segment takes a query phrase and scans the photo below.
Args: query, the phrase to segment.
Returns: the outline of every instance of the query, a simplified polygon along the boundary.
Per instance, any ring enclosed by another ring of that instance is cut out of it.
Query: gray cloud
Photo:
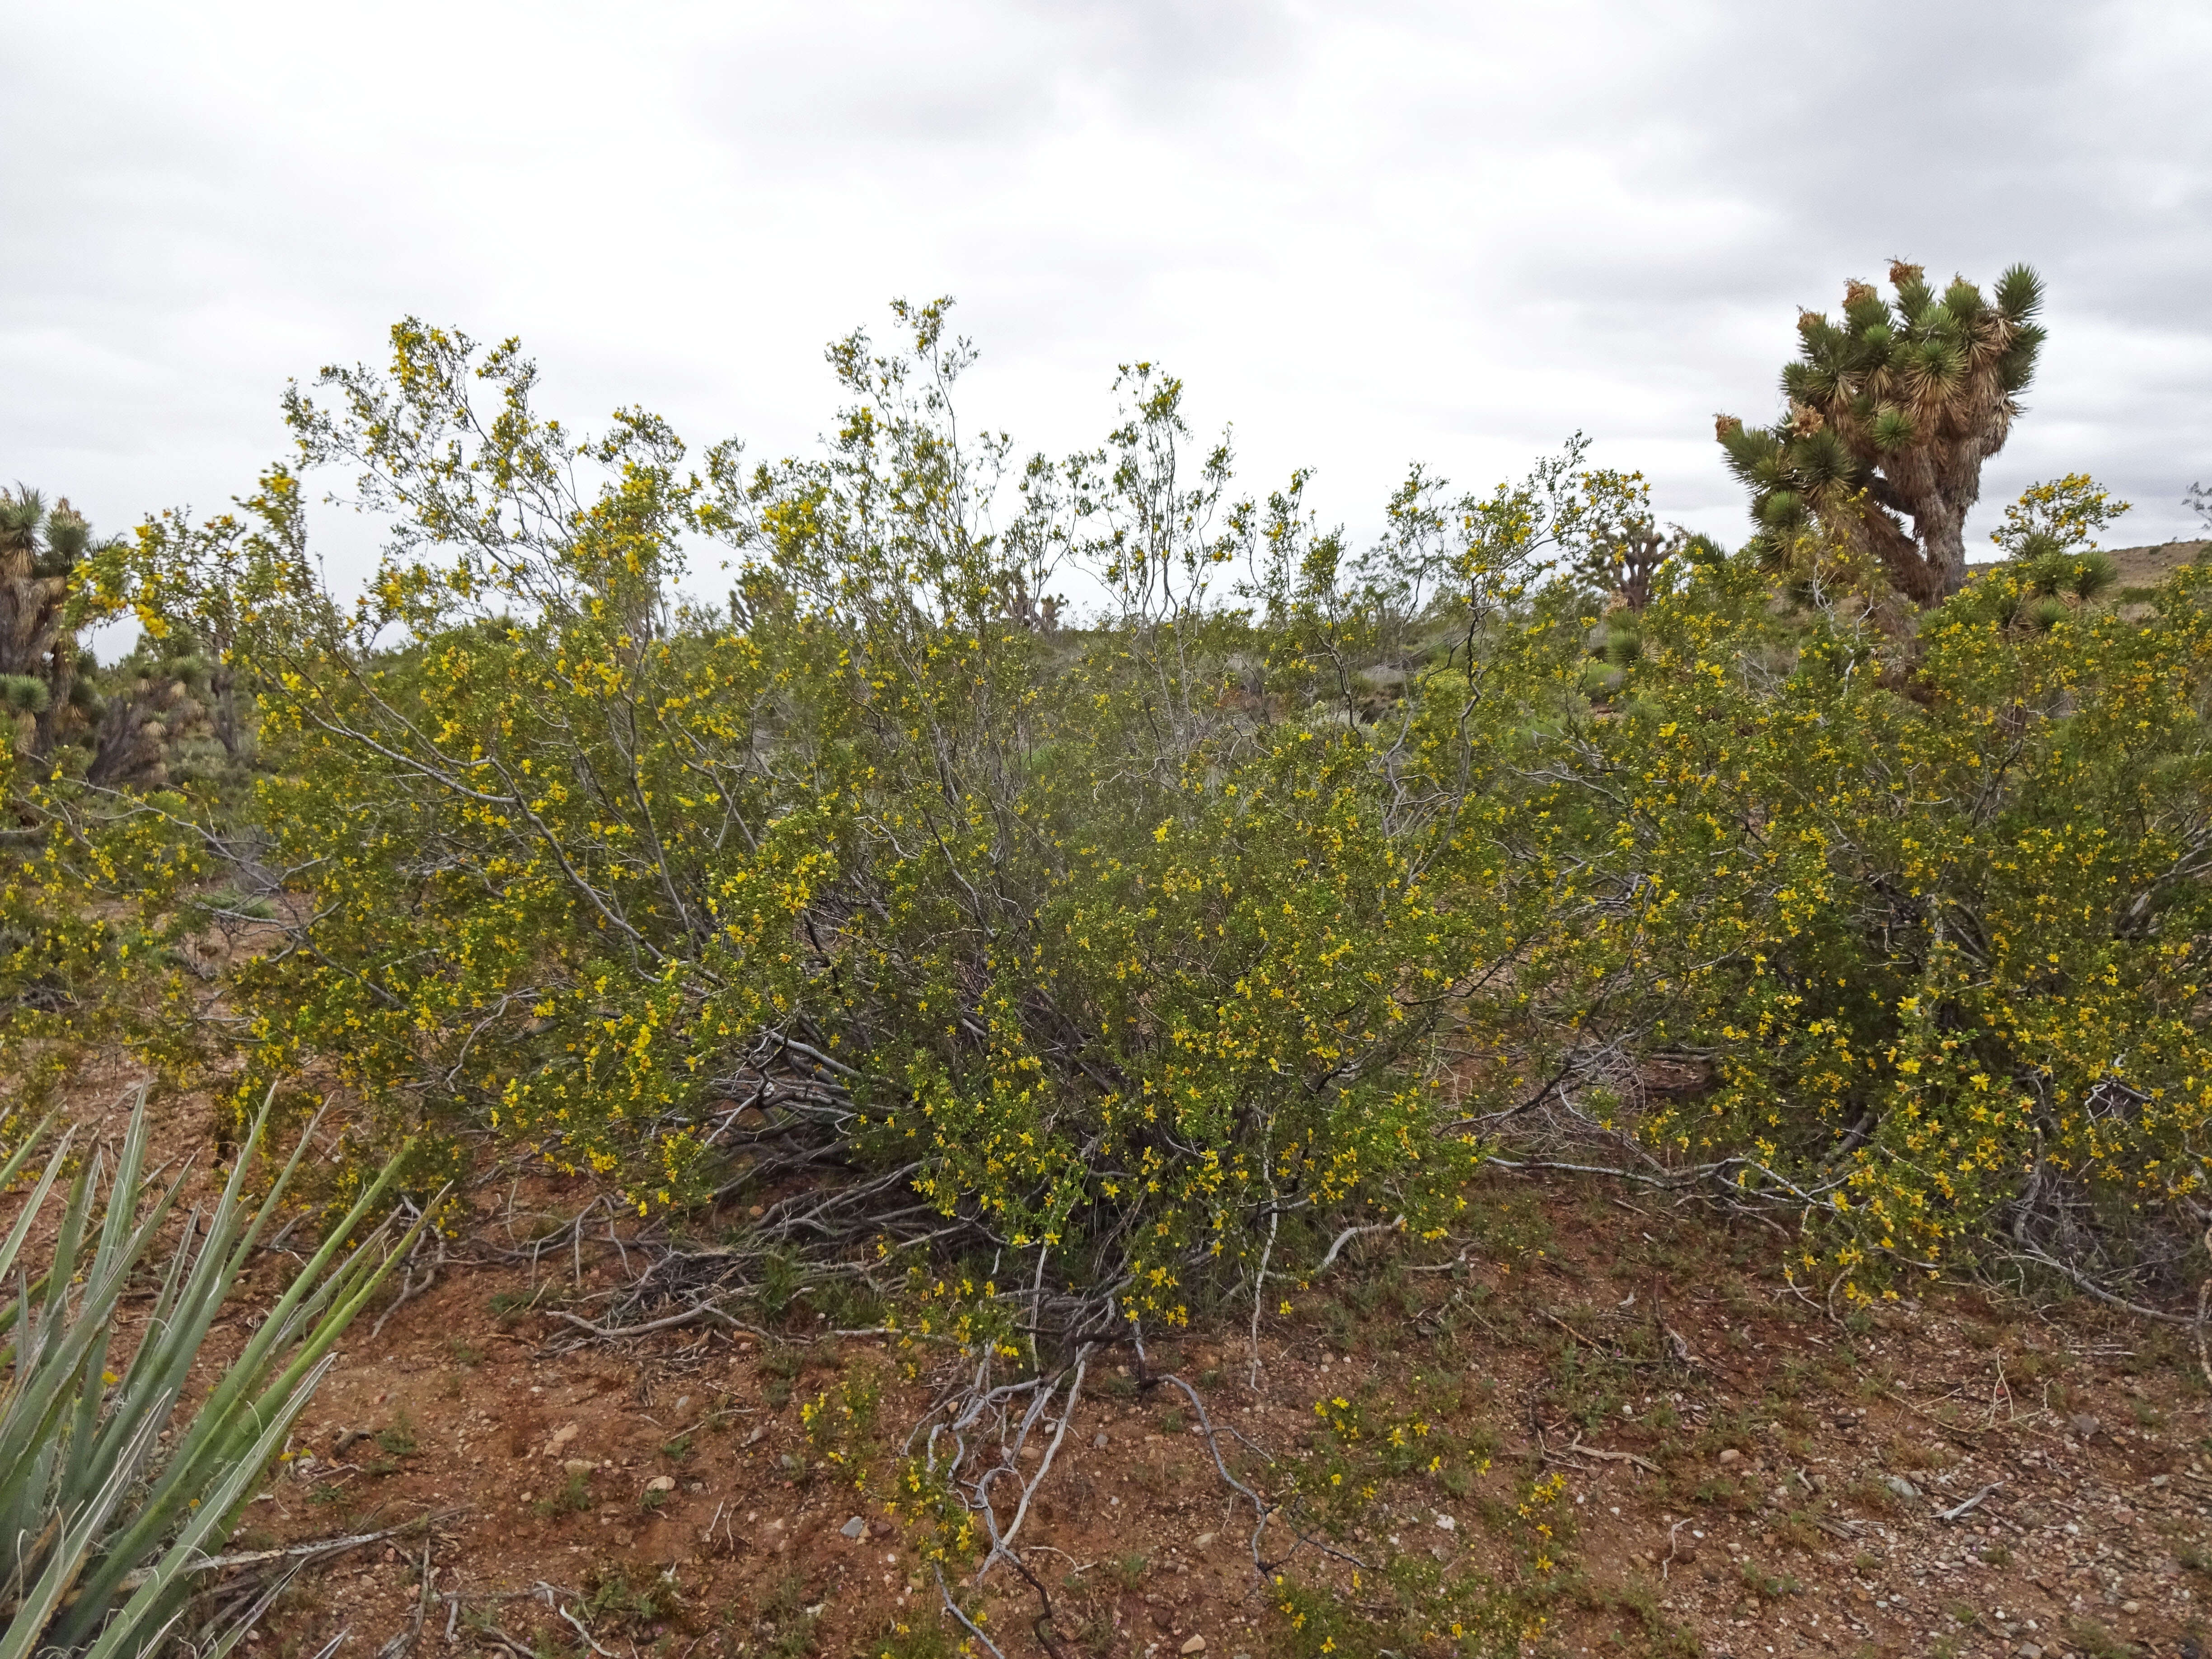
[[[1815,12],[1745,3],[1386,4],[1352,9],[1243,0],[948,0],[940,4],[276,6],[240,2],[195,9],[100,3],[18,13],[0,131],[0,214],[14,232],[0,273],[0,470],[70,494],[111,527],[173,500],[214,506],[282,449],[275,394],[325,361],[378,356],[385,325],[406,312],[527,340],[570,416],[641,400],[700,440],[736,430],[769,453],[803,446],[830,415],[819,348],[899,294],[953,292],[987,356],[973,382],[980,416],[1048,448],[1096,440],[1115,363],[1148,356],[1184,374],[1203,420],[1234,420],[1255,486],[1314,464],[1323,510],[1360,526],[1410,458],[1480,485],[1583,427],[1610,464],[1644,466],[1669,514],[1735,536],[1742,515],[1709,439],[1715,410],[1765,415],[1798,304],[1832,307],[1847,276],[1877,276],[1892,253],[1985,279],[2024,258],[2050,278],[2053,336],[2029,418],[1984,480],[1987,513],[2032,478],[2086,467],[2140,503],[2131,536],[2182,532],[2181,486],[2212,473],[2211,342],[2198,274],[2212,266],[2212,119],[2201,94],[2212,15],[2185,4],[1872,4]]]

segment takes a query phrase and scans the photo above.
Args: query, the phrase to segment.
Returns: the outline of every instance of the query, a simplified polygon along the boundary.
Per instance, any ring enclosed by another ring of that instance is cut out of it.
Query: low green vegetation
[[[397,1171],[369,1187],[189,1414],[179,1411],[187,1377],[214,1320],[228,1311],[237,1279],[283,1200],[298,1153],[257,1207],[245,1188],[265,1119],[253,1123],[223,1190],[205,1214],[188,1218],[164,1267],[157,1265],[184,1177],[155,1188],[144,1176],[149,1128],[143,1091],[113,1160],[65,1133],[55,1146],[0,1249],[0,1279],[10,1276],[33,1226],[72,1165],[46,1269],[1,1316],[12,1373],[0,1396],[0,1535],[8,1561],[0,1653],[138,1655],[175,1631],[208,1558],[217,1555],[331,1361],[331,1347],[380,1283],[390,1260],[378,1249],[344,1247],[373,1217]],[[143,1284],[154,1298],[137,1332],[118,1330],[118,1308],[127,1288]],[[26,1174],[41,1137],[30,1136],[0,1168],[0,1190]],[[204,1651],[228,1653],[258,1613],[202,1636]],[[383,1229],[371,1229],[363,1244],[381,1244]]]
[[[1966,1261],[2141,1303],[2194,1286],[2212,1075],[2205,988],[2212,912],[2212,574],[2193,566],[2139,593],[2091,538],[2124,507],[2078,473],[2031,489],[2005,518],[2002,562],[1967,580],[1963,514],[2019,410],[2042,340],[2033,273],[1938,289],[1906,264],[1802,324],[1777,422],[1719,429],[1754,517],[1741,550],[1659,523],[1639,475],[1590,467],[1579,436],[1519,482],[1469,493],[1414,468],[1361,547],[1313,516],[1300,474],[1269,494],[1239,492],[1231,449],[1188,429],[1180,382],[1147,363],[1121,371],[1119,418],[1097,449],[1030,460],[955,415],[969,349],[938,304],[896,307],[894,347],[855,334],[830,349],[843,405],[819,454],[756,463],[732,441],[698,453],[638,409],[588,439],[543,413],[527,358],[408,319],[385,368],[332,368],[285,403],[300,459],[216,520],[163,514],[115,544],[22,492],[1,523],[0,577],[40,621],[44,666],[10,666],[9,830],[0,884],[0,1060],[27,1100],[90,1045],[128,1044],[165,1077],[295,1117],[331,1091],[350,1103],[342,1161],[302,1178],[335,1214],[394,1166],[413,1192],[518,1153],[593,1182],[665,1238],[688,1303],[642,1286],[593,1319],[733,1318],[767,1332],[771,1405],[799,1389],[802,1332],[860,1328],[973,1357],[971,1408],[1023,1389],[1038,1412],[1147,1381],[1142,1343],[1211,1319],[1259,1322],[1354,1249],[1545,1255],[1542,1216],[1468,1205],[1480,1164],[1565,1165],[1789,1218],[1799,1288],[1846,1326],[1900,1282]],[[940,1566],[994,1547],[993,1475],[920,1439],[908,1497]],[[325,588],[307,546],[310,478],[334,478],[386,533],[384,558],[357,602]],[[1526,1605],[1399,1587],[1405,1633],[1457,1621],[1509,1642]],[[144,642],[92,702],[76,695],[75,627],[134,614]],[[1566,1346],[1558,1388],[1585,1426],[1620,1409],[1625,1358]],[[1422,1431],[1340,1401],[1328,1431],[1395,1475]],[[763,1610],[763,1640],[805,1642],[811,1620]],[[1346,1354],[1375,1304],[1346,1303],[1329,1339]],[[1340,1616],[1286,1589],[1286,1616],[1321,1632]],[[1474,1480],[1462,1447],[1433,1453],[1443,1491]],[[544,1317],[544,1301],[503,1297],[502,1322]],[[1419,1309],[1386,1273],[1358,1292]],[[1698,1501],[1749,1502],[1721,1478]]]

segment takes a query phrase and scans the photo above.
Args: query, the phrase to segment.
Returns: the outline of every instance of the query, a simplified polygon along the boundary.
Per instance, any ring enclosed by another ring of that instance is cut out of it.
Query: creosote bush
[[[2212,1060],[2203,1049],[2209,642],[2201,572],[2176,576],[2141,622],[2112,612],[2085,532],[2116,510],[2083,478],[2038,487],[2008,522],[2037,545],[1956,592],[1947,526],[2008,425],[2039,343],[2033,278],[2008,275],[1993,302],[1901,268],[1895,306],[1854,289],[1845,328],[1810,321],[1790,391],[1806,412],[1744,451],[1764,528],[1743,552],[1657,534],[1638,476],[1583,469],[1579,440],[1520,485],[1462,497],[1417,468],[1364,553],[1312,520],[1300,476],[1264,500],[1236,495],[1228,446],[1193,443],[1178,383],[1148,364],[1122,371],[1122,419],[1097,451],[1030,461],[956,419],[953,386],[971,356],[938,305],[897,307],[898,350],[854,336],[830,349],[846,405],[820,455],[750,465],[733,442],[698,457],[640,410],[589,440],[538,414],[530,362],[410,321],[394,330],[391,369],[334,368],[287,402],[304,469],[338,474],[389,538],[370,591],[341,605],[312,579],[300,477],[273,470],[240,520],[164,520],[98,566],[102,605],[137,607],[150,632],[219,643],[207,686],[251,684],[254,787],[232,830],[282,904],[228,978],[241,1100],[276,1085],[343,1085],[389,1134],[425,1128],[451,1165],[483,1133],[607,1180],[646,1215],[747,1188],[766,1197],[758,1287],[786,1309],[827,1283],[905,1290],[899,1318],[1035,1362],[1316,1269],[1354,1226],[1449,1231],[1478,1158],[1564,1135],[1631,1176],[1805,1217],[1805,1270],[1832,1297],[1992,1249],[2112,1285],[2172,1271],[2202,1179]],[[1821,495],[1790,482],[1830,443]]]
[[[1575,969],[1547,929],[1550,874],[1516,854],[1522,758],[1571,674],[1582,622],[1563,604],[1525,621],[1534,556],[1579,508],[1569,474],[1468,502],[1418,477],[1394,505],[1392,545],[1357,573],[1286,492],[1263,506],[1229,499],[1226,450],[1192,454],[1176,383],[1144,367],[1126,374],[1127,418],[1103,451],[1022,472],[1012,523],[990,523],[1007,447],[959,433],[948,393],[964,358],[934,307],[905,312],[912,351],[878,356],[857,337],[832,353],[853,403],[824,459],[744,470],[728,446],[687,475],[673,436],[642,415],[587,447],[532,413],[527,363],[413,325],[397,331],[398,372],[336,371],[292,410],[308,459],[351,468],[395,537],[370,600],[348,613],[310,594],[262,629],[259,836],[296,896],[300,945],[242,964],[234,985],[252,1020],[246,1090],[319,1069],[410,1125],[487,1128],[620,1182],[641,1210],[690,1201],[731,1176],[733,1148],[879,1183],[883,1210],[1030,1259],[1030,1282],[1107,1297],[1123,1316],[1175,1322],[1255,1265],[1285,1218],[1365,1216],[1432,1233],[1449,1225],[1477,1145],[1439,1081],[1442,1038]],[[1005,600],[1076,568],[1106,595],[1101,626],[1049,631]],[[687,537],[715,538],[738,568],[725,605],[678,600]],[[1380,708],[1357,678],[1382,662],[1403,682]],[[568,493],[587,461],[607,475],[597,495]],[[467,401],[486,382],[503,400],[495,422]]]

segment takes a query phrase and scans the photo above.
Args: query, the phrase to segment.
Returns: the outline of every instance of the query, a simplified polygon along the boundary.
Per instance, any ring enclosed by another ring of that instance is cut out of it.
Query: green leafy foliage
[[[2012,559],[2034,560],[2052,556],[2094,551],[2094,534],[2131,509],[2130,503],[2113,500],[2109,492],[2086,473],[2069,473],[2057,479],[2030,485],[2018,500],[2008,506],[1992,538]]]
[[[2212,775],[2206,768],[2212,629],[2203,571],[2179,572],[2146,621],[2051,597],[2038,602],[2033,567],[2005,566],[1923,618],[1916,641],[1902,644],[1848,605],[1779,617],[1746,570],[1714,569],[1650,611],[1622,702],[1564,799],[1609,898],[1597,940],[1613,960],[1611,1006],[1637,1011],[1646,1048],[1694,1056],[1711,1086],[1638,1115],[1638,1133],[1691,1160],[1721,1158],[1742,1188],[1785,1188],[1826,1216],[1849,1285],[1871,1255],[1921,1260],[2030,1243],[2067,1206],[2089,1206],[2112,1224],[2172,1213],[2205,1178],[2200,1138],[2212,1106],[2212,1057],[2203,1036]],[[1631,1035],[1626,1019],[1607,1014],[1589,1030]]]
[[[1476,1148],[1437,1084],[1438,1042],[1473,988],[1550,975],[1541,874],[1480,852],[1511,816],[1533,700],[1556,697],[1582,624],[1564,609],[1534,629],[1504,621],[1579,500],[1564,467],[1487,500],[1455,501],[1419,476],[1395,505],[1389,556],[1355,573],[1286,491],[1265,505],[1230,500],[1225,449],[1191,462],[1176,384],[1144,368],[1126,375],[1127,418],[1103,450],[1023,472],[1017,521],[996,532],[988,508],[1009,460],[1000,440],[962,441],[947,393],[966,357],[931,307],[904,313],[911,350],[882,356],[856,337],[832,352],[853,403],[825,458],[744,471],[726,446],[685,476],[673,435],[641,414],[588,445],[532,413],[526,362],[411,325],[396,331],[397,373],[336,372],[292,410],[310,459],[344,463],[397,527],[373,600],[356,617],[309,605],[263,666],[262,738],[276,759],[255,805],[270,866],[292,872],[312,948],[257,957],[233,981],[258,1030],[245,1090],[320,1066],[406,1126],[485,1126],[623,1182],[641,1206],[684,1203],[720,1178],[750,1103],[1006,1249],[1048,1253],[1054,1279],[1112,1292],[1127,1313],[1175,1321],[1249,1262],[1284,1216],[1362,1210],[1431,1231],[1449,1224]],[[1009,597],[1044,592],[1058,558],[1078,562],[1112,598],[1105,624],[1071,635]],[[739,566],[726,607],[678,601],[687,533],[719,537]],[[472,379],[498,387],[503,414],[484,422],[465,402]],[[605,469],[597,495],[562,495],[585,463]],[[1241,568],[1253,609],[1218,602]]]
[[[1956,592],[1931,528],[2005,430],[2039,343],[2033,276],[1936,293],[1900,265],[1893,304],[1854,284],[1843,327],[1808,318],[1790,422],[1730,441],[1767,526],[1741,555],[1656,532],[1638,477],[1584,469],[1579,439],[1518,485],[1468,496],[1416,469],[1364,555],[1304,507],[1303,475],[1264,499],[1237,495],[1229,447],[1193,441],[1176,381],[1144,363],[1123,370],[1121,419],[1097,450],[1018,464],[1009,439],[961,428],[952,389],[972,355],[938,305],[898,307],[899,349],[852,336],[830,351],[847,402],[821,454],[754,466],[729,442],[700,459],[640,410],[589,440],[538,414],[529,360],[409,321],[393,331],[391,369],[333,368],[287,405],[307,466],[341,469],[388,539],[371,592],[349,610],[307,580],[299,484],[272,472],[245,520],[150,529],[100,592],[211,641],[258,690],[260,771],[247,817],[289,945],[242,960],[228,981],[247,1036],[239,1097],[313,1076],[368,1103],[367,1141],[428,1128],[447,1164],[480,1132],[608,1179],[647,1212],[777,1182],[836,1191],[799,1248],[771,1205],[750,1292],[771,1320],[828,1304],[831,1254],[879,1248],[909,1273],[901,1320],[1013,1357],[1194,1312],[1320,1264],[1346,1226],[1457,1226],[1464,1176],[1486,1147],[1534,1131],[1584,1138],[1654,1181],[1707,1180],[1808,1219],[1806,1270],[1863,1295],[1893,1265],[1990,1249],[2124,1276],[2202,1181],[2203,874],[2207,647],[2198,575],[2160,589],[2147,622],[2104,609],[2112,569],[2075,545],[2110,506],[2082,479],[2032,490],[2014,522],[2062,540]],[[726,599],[685,598],[702,547],[723,560]],[[1093,599],[1079,626],[1053,587],[1073,581]]]
[[[257,1122],[210,1213],[186,1219],[131,1359],[110,1370],[119,1298],[147,1267],[173,1214],[183,1177],[150,1193],[143,1185],[148,1127],[142,1090],[109,1178],[103,1152],[80,1159],[63,1204],[51,1261],[38,1284],[21,1290],[4,1316],[12,1372],[0,1397],[0,1537],[8,1561],[0,1652],[15,1659],[35,1653],[136,1655],[162,1641],[185,1611],[199,1561],[217,1552],[330,1363],[331,1346],[383,1279],[380,1228],[348,1255],[344,1247],[389,1186],[392,1171],[362,1194],[184,1423],[176,1423],[181,1394],[199,1348],[285,1193],[298,1153],[258,1207],[246,1202],[245,1184],[264,1120]],[[0,1249],[0,1278],[9,1274],[46,1202],[70,1164],[75,1136],[62,1137]],[[41,1137],[30,1137],[0,1169],[0,1187],[23,1175]],[[228,1651],[244,1625],[208,1634],[216,1652]]]

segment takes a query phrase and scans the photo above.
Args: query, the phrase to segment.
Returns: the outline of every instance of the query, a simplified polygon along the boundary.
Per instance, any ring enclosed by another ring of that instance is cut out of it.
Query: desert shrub
[[[1610,1141],[1644,1179],[1717,1181],[1735,1199],[1808,1212],[1805,1270],[1862,1293],[1891,1265],[1998,1247],[2068,1270],[2124,1275],[2202,1176],[2206,629],[2201,574],[2183,572],[2136,623],[2102,605],[2103,574],[2062,549],[2010,562],[1917,614],[1875,551],[1820,520],[1732,558],[1701,539],[1640,570],[1632,629],[1587,586],[1636,493],[1633,476],[1582,471],[1580,447],[1486,498],[1414,472],[1364,556],[1311,520],[1298,478],[1264,501],[1234,496],[1228,447],[1193,445],[1176,382],[1143,365],[1123,374],[1124,419],[1098,451],[1017,467],[1008,440],[962,430],[951,398],[969,355],[936,306],[901,309],[902,349],[832,348],[848,405],[820,456],[751,467],[726,443],[694,468],[666,426],[635,410],[588,442],[537,413],[529,362],[412,322],[394,330],[392,371],[334,369],[288,405],[307,465],[343,469],[390,539],[370,594],[348,609],[307,580],[299,482],[272,471],[243,523],[164,524],[101,567],[103,603],[174,617],[255,684],[261,772],[244,830],[286,898],[287,940],[231,974],[246,1037],[240,1097],[310,1076],[350,1090],[382,1133],[490,1134],[617,1183],[645,1212],[750,1185],[768,1194],[757,1291],[775,1316],[858,1281],[822,1277],[823,1251],[912,1241],[909,1316],[1037,1358],[1040,1328],[1083,1341],[1127,1318],[1168,1322],[1322,1261],[1347,1224],[1447,1229],[1483,1144],[1559,1133]],[[726,599],[685,599],[702,548],[722,557]],[[1077,627],[1054,583],[1078,582],[1092,614]]]
[[[2202,572],[2179,573],[2142,622],[2083,604],[2051,628],[2023,624],[2033,572],[2007,565],[1898,634],[1846,599],[1779,615],[1746,572],[1711,568],[1644,615],[1645,649],[1576,775],[1587,858],[1602,866],[1612,922],[1610,1006],[1590,1033],[1698,1057],[1713,1086],[1646,1112],[1638,1128],[1680,1160],[1726,1160],[1727,1179],[1825,1211],[1832,1267],[1857,1276],[1874,1256],[1923,1261],[1998,1246],[2079,1267],[2127,1265],[2126,1229],[2175,1207],[2203,1182],[2203,1133],[2212,1097],[2204,1002],[2212,895],[2203,878],[2212,835],[2212,763],[2206,718],[2212,686],[2212,614]]]
[[[1534,562],[1581,509],[1565,466],[1486,500],[1456,501],[1418,475],[1395,503],[1384,556],[1356,567],[1285,491],[1264,506],[1231,500],[1226,451],[1193,455],[1174,381],[1132,370],[1126,420],[1103,452],[1024,472],[1013,523],[990,522],[1006,445],[961,434],[946,394],[965,357],[932,307],[906,313],[911,349],[878,356],[856,337],[832,353],[852,404],[824,458],[745,471],[726,445],[690,475],[673,435],[641,414],[586,447],[532,412],[527,362],[411,325],[395,331],[396,373],[336,372],[291,411],[309,459],[351,468],[393,538],[372,598],[357,613],[303,601],[257,637],[264,775],[252,811],[267,864],[292,890],[297,946],[242,963],[232,983],[254,1031],[242,1091],[313,1072],[350,1088],[394,1125],[489,1131],[619,1182],[641,1208],[690,1202],[751,1166],[865,1173],[888,1209],[953,1218],[988,1250],[1042,1252],[1030,1275],[1168,1322],[1255,1267],[1285,1217],[1370,1218],[1432,1231],[1449,1223],[1476,1147],[1438,1080],[1443,1035],[1571,969],[1545,927],[1559,884],[1522,776],[1578,667],[1583,625],[1569,598],[1531,599]],[[738,569],[726,605],[682,602],[685,547],[716,537]],[[1105,616],[1079,631],[1044,600],[1058,561],[1088,574]],[[467,401],[480,380],[501,388],[496,420]],[[572,482],[587,461],[605,471],[595,494]]]
[[[0,1093],[25,1128],[43,1100],[86,1051],[105,1043],[140,1042],[151,1052],[173,1048],[181,1027],[173,1014],[185,997],[173,952],[188,928],[176,908],[177,896],[204,878],[210,864],[185,798],[167,792],[110,794],[0,745]]]

